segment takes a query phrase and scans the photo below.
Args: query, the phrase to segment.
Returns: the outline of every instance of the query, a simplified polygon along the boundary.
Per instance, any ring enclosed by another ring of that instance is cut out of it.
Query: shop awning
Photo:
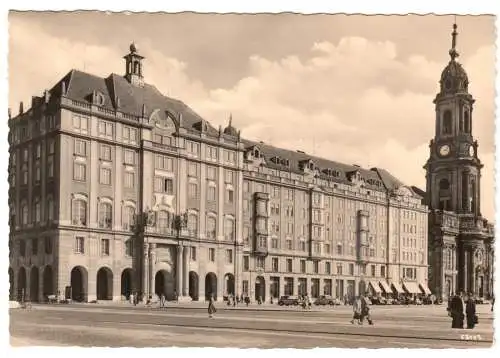
[[[401,286],[397,283],[393,282],[392,285],[392,286],[397,293],[405,293],[405,292]]]
[[[370,281],[369,284],[377,294],[382,292],[378,284],[376,283],[378,282]]]
[[[392,294],[392,291],[389,285],[386,281],[379,281],[379,285],[385,293],[390,294]]]
[[[432,293],[428,287],[427,284],[423,283],[420,283],[419,286],[422,291],[427,295],[431,295]]]
[[[416,282],[407,281],[409,282],[403,282],[403,286],[406,291],[411,294],[416,294],[421,293],[421,292]]]

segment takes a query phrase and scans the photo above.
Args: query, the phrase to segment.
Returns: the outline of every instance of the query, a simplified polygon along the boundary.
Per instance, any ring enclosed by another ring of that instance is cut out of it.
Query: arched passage
[[[38,302],[39,298],[39,271],[38,267],[34,266],[33,266],[30,273],[30,301],[33,302]]]
[[[24,267],[19,268],[17,283],[17,291],[18,301],[23,301],[25,300],[26,286],[26,271]]]
[[[212,272],[211,272],[206,275],[205,280],[205,300],[209,300],[211,296],[216,300],[217,300],[217,276]]]
[[[255,286],[255,298],[256,302],[260,297],[264,303],[265,299],[265,281],[264,277],[260,276],[258,276],[256,277]]]
[[[97,283],[96,292],[97,300],[112,300],[113,296],[113,273],[108,267],[103,267],[98,270],[97,275]]]
[[[225,283],[224,290],[224,295],[226,296],[233,295],[234,297],[235,291],[235,282],[234,275],[230,273],[226,273],[226,274],[224,277],[224,285]]]
[[[193,301],[198,301],[199,297],[199,278],[197,273],[193,271],[189,271],[189,295]]]
[[[129,301],[130,296],[132,293],[132,269],[128,268],[122,271],[121,278],[121,295],[125,297],[127,301],[128,299]]]
[[[52,295],[56,292],[54,292],[53,271],[52,267],[50,265],[46,265],[43,271],[43,296],[45,300],[49,295]]]
[[[155,276],[155,288],[154,293],[160,298],[162,294],[165,295],[165,299],[169,301],[174,299],[175,295],[175,279],[172,273],[166,270],[162,269],[157,272]]]
[[[8,270],[9,278],[9,301],[12,300],[14,300],[14,272],[12,268],[10,266]]]
[[[77,302],[82,302],[86,301],[88,289],[88,273],[86,269],[80,266],[77,266],[72,269],[71,274],[71,279],[70,283],[71,287],[71,299]]]

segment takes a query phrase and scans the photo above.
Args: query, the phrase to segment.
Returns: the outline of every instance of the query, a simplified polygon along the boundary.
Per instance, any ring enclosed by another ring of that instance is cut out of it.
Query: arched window
[[[448,180],[444,178],[439,181],[439,209],[442,210],[449,210],[450,208],[450,184]]]
[[[226,241],[234,241],[235,237],[234,221],[232,218],[226,217],[224,221],[224,237]]]
[[[162,210],[158,212],[158,229],[160,233],[170,233],[172,226],[172,216],[168,211]]]
[[[206,221],[206,237],[210,239],[215,239],[217,234],[216,221],[216,217],[211,215],[208,215]]]
[[[87,204],[84,200],[80,199],[75,199],[72,203],[72,224],[78,226],[86,226],[87,224]]]
[[[469,111],[467,110],[465,110],[464,113],[464,132],[466,133],[470,133],[471,131],[471,127]]]
[[[41,220],[41,208],[40,199],[37,197],[34,202],[33,211],[34,221],[35,223],[39,223]]]
[[[439,189],[442,190],[448,190],[449,188],[449,182],[448,180],[443,178],[443,179],[440,180],[439,185]]]
[[[27,225],[28,223],[28,207],[26,203],[25,203],[21,205],[22,221],[22,225]]]
[[[100,228],[111,229],[112,227],[112,206],[110,203],[104,202],[99,204],[99,226]]]
[[[452,114],[450,110],[447,110],[444,112],[442,124],[443,122],[442,130],[442,134],[446,135],[447,134],[451,134],[452,132]]]
[[[188,216],[187,223],[187,227],[188,231],[191,236],[195,236],[197,235],[198,223],[198,215],[194,213],[189,213]]]
[[[131,206],[126,206],[124,207],[123,216],[123,230],[128,231],[129,231],[133,230],[135,222],[135,208]]]

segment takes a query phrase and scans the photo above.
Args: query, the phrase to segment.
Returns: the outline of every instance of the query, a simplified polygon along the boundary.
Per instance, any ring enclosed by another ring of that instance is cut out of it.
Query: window
[[[212,180],[216,180],[217,176],[217,168],[212,166],[207,166],[207,179]]]
[[[271,248],[273,249],[277,249],[278,247],[278,239],[276,238],[272,238],[271,241]]]
[[[188,176],[195,177],[199,176],[198,175],[198,167],[197,163],[189,163],[188,166]]]
[[[134,230],[133,229],[135,221],[135,211],[134,207],[130,206],[126,206],[124,209],[123,220],[123,230],[128,231]]]
[[[112,138],[113,136],[113,123],[106,121],[101,120],[100,122],[99,120],[99,136],[103,136],[105,137]]]
[[[234,192],[232,188],[226,188],[226,195],[225,199],[226,203],[231,204],[233,203],[234,199]]]
[[[243,256],[243,271],[249,271],[249,256]]]
[[[242,290],[245,295],[248,295],[249,291],[249,284],[248,280],[243,280],[242,283]]]
[[[191,246],[190,251],[190,257],[191,261],[196,261],[197,259],[197,248],[193,246]]]
[[[26,242],[24,240],[20,240],[19,244],[20,248],[20,256],[23,257],[26,255]]]
[[[130,239],[125,242],[125,255],[129,257],[132,257],[133,255],[133,247],[134,249],[133,241],[134,240]]]
[[[234,241],[234,220],[230,218],[226,218],[224,224],[224,237],[226,241]]]
[[[218,148],[210,146],[207,146],[207,150],[206,153],[207,159],[213,160],[217,160],[218,156]]]
[[[292,250],[293,248],[292,240],[288,239],[286,241],[286,249],[288,250]]]
[[[325,262],[325,274],[330,275],[331,273],[331,263],[329,262]]]
[[[211,239],[215,239],[216,237],[216,218],[213,216],[207,216],[207,220],[206,224],[207,224],[206,230],[206,234],[207,238]]]
[[[209,248],[208,254],[209,258],[210,263],[211,262],[215,262],[215,249],[213,248]]]
[[[49,148],[48,150],[49,154],[54,154],[55,152],[55,140],[53,139],[49,139],[48,144],[48,148]]]
[[[194,142],[190,141],[186,141],[186,148],[188,153],[198,156],[199,152],[199,143]]]
[[[110,229],[112,226],[112,205],[109,203],[101,203],[99,206],[99,227],[102,228]]]
[[[101,168],[100,171],[100,183],[106,185],[111,185],[111,169],[107,168]]]
[[[36,146],[36,148],[35,155],[36,159],[40,159],[41,155],[41,145],[39,142]]]
[[[337,246],[337,255],[342,255],[343,253],[342,246],[343,245],[339,244]]]
[[[189,183],[188,186],[188,197],[191,199],[196,199],[198,195],[198,184],[196,183]]]
[[[49,254],[48,255],[52,253],[52,239],[49,237],[45,237],[44,240],[44,248],[45,254]]]
[[[81,163],[74,163],[73,168],[73,179],[76,181],[86,181],[86,165]]]
[[[75,253],[80,254],[84,254],[85,252],[85,241],[84,237],[80,237],[78,235],[75,239],[75,247],[74,249]]]
[[[225,162],[231,163],[235,163],[236,159],[236,153],[234,151],[224,150],[224,158]]]
[[[374,277],[376,276],[376,267],[375,265],[371,265],[371,276]]]
[[[131,150],[124,150],[124,164],[131,165],[135,165],[135,152]]]
[[[233,262],[233,250],[231,249],[226,249],[225,254],[226,252],[226,263],[228,264],[232,264]]]
[[[354,264],[350,263],[348,267],[349,267],[349,275],[354,275]]]
[[[273,272],[277,272],[279,271],[279,267],[278,267],[279,265],[278,258],[272,258],[272,270]]]
[[[331,245],[329,244],[325,244],[324,247],[325,254],[330,255],[331,253]]]
[[[135,185],[135,174],[134,172],[130,172],[126,171],[124,175],[124,187],[128,189],[133,189]]]
[[[134,144],[137,142],[137,129],[126,126],[124,126],[123,129],[123,140],[126,142]]]
[[[22,172],[23,176],[23,185],[27,185],[28,183],[28,172],[27,168],[23,168]]]
[[[189,213],[188,215],[187,222],[187,229],[189,233],[191,236],[195,236],[197,235],[198,223],[198,218],[197,214],[193,213]]]
[[[36,200],[35,198],[34,213],[35,223],[39,223],[41,220],[41,204],[38,198]]]
[[[88,129],[88,117],[76,114],[73,114],[72,117],[73,124],[73,128],[77,130],[77,131],[86,132]]]
[[[83,140],[77,139],[75,139],[74,146],[74,154],[78,156],[86,157],[87,155],[87,142]]]
[[[162,155],[157,154],[155,158],[155,168],[158,169],[169,171],[173,171],[173,159],[169,157]]]
[[[50,222],[51,221],[54,219],[54,201],[50,196],[47,200],[47,218]]]
[[[256,259],[256,265],[258,270],[265,270],[265,261],[264,257],[258,256]]]
[[[234,182],[234,172],[230,170],[225,170],[225,182],[231,184],[235,183]]]
[[[313,271],[315,274],[319,273],[319,263],[318,261],[314,261],[313,264]]]
[[[111,146],[101,144],[100,149],[100,159],[104,161],[111,161]]]
[[[31,242],[32,243],[31,247],[32,251],[32,255],[36,256],[38,253],[38,240],[37,238],[33,238]]]
[[[207,200],[210,201],[216,201],[216,187],[212,185],[209,185],[207,189]]]
[[[380,275],[383,277],[385,277],[386,273],[385,272],[385,268],[386,270],[385,266],[381,266],[380,271]]]
[[[302,273],[306,273],[306,261],[304,260],[300,260],[300,272]]]
[[[337,275],[343,275],[343,271],[342,264],[337,264]]]
[[[101,239],[101,255],[105,256],[109,256],[110,254],[110,240],[108,239]]]
[[[74,199],[72,205],[72,224],[78,226],[86,226],[87,224],[86,220],[87,208],[86,203],[84,200],[78,199]]]
[[[291,273],[292,271],[293,273],[293,263],[292,259],[287,259],[286,262],[287,272]]]
[[[49,157],[47,161],[47,171],[49,179],[54,177],[54,166],[53,157]]]
[[[173,194],[173,179],[169,178],[159,177],[155,177],[155,192],[165,193],[171,195]]]
[[[157,213],[157,223],[160,233],[168,233],[170,230],[172,226],[173,220],[172,221],[172,216],[169,212],[162,210]]]

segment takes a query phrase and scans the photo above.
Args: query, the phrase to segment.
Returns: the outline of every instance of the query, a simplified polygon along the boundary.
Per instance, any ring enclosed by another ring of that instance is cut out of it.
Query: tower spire
[[[456,17],[453,25],[452,40],[452,46],[449,52],[449,54],[451,58],[452,61],[455,61],[456,58],[459,57],[459,54],[457,50],[456,49],[457,36],[458,34],[457,30]]]

